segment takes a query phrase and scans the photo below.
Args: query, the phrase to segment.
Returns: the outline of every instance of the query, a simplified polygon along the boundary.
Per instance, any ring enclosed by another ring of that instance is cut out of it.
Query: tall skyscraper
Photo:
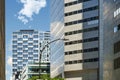
[[[117,80],[119,79],[120,65],[120,54],[119,56],[120,48],[120,32],[119,34],[120,26],[120,1],[118,0],[61,0],[55,1],[57,0],[52,0],[51,3],[51,34],[53,38],[52,39],[60,38],[58,35],[59,32],[64,29],[64,33],[63,37],[67,39],[69,39],[69,41],[65,41],[64,46],[62,42],[61,47],[64,52],[63,51],[59,51],[57,50],[61,49],[56,47],[54,50],[55,43],[51,51],[52,52],[51,59],[51,77],[61,76],[65,78],[67,80]],[[61,19],[64,24],[62,25],[58,24],[61,22],[57,19]],[[55,64],[62,64],[62,68],[60,65],[56,66]],[[61,58],[62,60],[57,60]],[[55,26],[54,22],[55,23],[57,24]],[[53,23],[54,25],[54,30],[53,27]],[[59,31],[55,31],[55,29],[57,30]],[[57,41],[56,44],[58,44]]]
[[[65,0],[51,0],[51,15],[50,13],[51,19],[51,41],[59,38],[64,38],[64,3],[63,5],[64,1]],[[64,77],[64,42],[60,40],[60,41],[55,42],[51,44],[51,66],[50,64],[51,68],[51,77],[54,77],[60,75],[58,76]]]
[[[65,66],[64,70],[65,74],[65,78],[72,80],[99,80],[99,12],[99,0],[64,0],[64,14],[65,14],[64,18],[65,28],[64,27],[65,38],[69,39],[69,41],[65,42]]]
[[[99,42],[99,23],[98,25],[99,19],[99,13],[98,15],[99,4],[98,0],[65,0],[59,1],[61,0],[56,1],[52,0],[51,3],[51,11],[52,17],[51,24],[51,28],[53,27],[52,23],[56,23],[57,24],[53,26],[56,28],[52,29],[51,30],[51,34],[52,34],[54,38],[59,38],[59,36],[54,36],[61,31],[58,30],[62,30],[62,32],[64,32],[65,38],[70,40],[68,41],[66,41],[61,47],[63,48],[64,52],[58,51],[56,53],[57,55],[51,55],[51,77],[60,76],[61,76],[61,74],[68,80],[88,80],[86,79],[93,80],[98,80],[99,66],[98,68],[99,60],[99,46],[98,48]],[[62,66],[56,66],[54,64],[52,68],[52,64],[56,63],[61,63],[63,68],[60,67]],[[52,51],[51,49],[52,54],[55,54],[55,52],[54,50]],[[56,59],[60,59],[58,58],[64,59],[59,61]],[[63,70],[59,70],[58,68],[59,67]],[[57,20],[59,17],[61,21]],[[53,29],[57,29],[58,31],[54,32],[56,31]],[[59,72],[57,71],[62,71],[64,72]],[[62,24],[61,26],[60,24],[61,22]],[[59,56],[59,58],[57,56],[58,54]],[[65,30],[63,31],[62,29],[63,29]],[[52,60],[55,59],[57,60]],[[58,4],[59,2],[59,6]],[[54,53],[52,52],[54,51]],[[59,28],[58,26],[59,25]]]
[[[100,65],[100,70],[101,74],[100,77],[104,76],[103,77],[101,80],[118,80],[120,79],[119,75],[120,71],[120,0],[102,0],[103,2],[103,4],[102,3],[101,1],[101,5],[104,5],[106,6],[101,6],[102,8],[101,7],[100,19],[101,17],[100,26],[100,44],[103,44],[101,45],[100,46],[100,53],[101,65],[104,65],[101,67]],[[102,22],[103,20],[103,24]],[[101,57],[102,56],[104,57]]]
[[[0,0],[0,80],[5,80],[5,1],[4,0]]]
[[[50,40],[50,36],[49,32],[45,32],[32,30],[21,30],[19,31],[13,32],[13,39],[12,41],[13,45],[12,43],[13,51],[13,64],[12,62],[13,66],[13,74],[15,74],[20,71],[22,71],[22,70],[26,65],[29,62],[33,62],[37,61],[37,62],[39,61],[39,57],[40,49],[42,49],[46,43],[47,44]],[[41,61],[49,62],[50,48],[50,46],[48,46],[43,52],[42,58]]]

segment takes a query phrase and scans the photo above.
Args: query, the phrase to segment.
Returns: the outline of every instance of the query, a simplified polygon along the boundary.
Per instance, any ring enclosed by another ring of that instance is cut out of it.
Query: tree
[[[35,80],[39,78],[39,76],[32,76],[32,77],[27,80]]]
[[[56,77],[54,78],[50,78],[50,75],[48,74],[43,74],[45,75],[41,75],[40,78],[42,80],[63,80],[65,79]],[[27,80],[35,80],[39,79],[39,76],[32,76],[32,77]]]

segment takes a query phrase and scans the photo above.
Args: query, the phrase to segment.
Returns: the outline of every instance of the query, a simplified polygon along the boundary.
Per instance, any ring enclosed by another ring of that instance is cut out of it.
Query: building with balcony
[[[5,80],[5,1],[4,0],[0,0],[0,80]]]
[[[50,36],[49,32],[38,31],[34,30],[22,30],[14,32],[13,33],[12,45],[12,49],[13,55],[12,53],[13,58],[12,69],[12,74],[15,74],[17,72],[21,72],[24,67],[30,62],[40,61],[39,60],[39,54],[41,54],[40,51],[50,40]],[[50,46],[48,45],[43,52],[41,56],[42,56],[41,58],[41,62],[49,62],[50,52]]]

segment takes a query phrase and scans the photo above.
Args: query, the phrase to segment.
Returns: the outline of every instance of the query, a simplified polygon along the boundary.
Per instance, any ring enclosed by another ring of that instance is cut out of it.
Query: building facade
[[[51,23],[59,21],[55,19],[62,18],[60,19],[64,18],[63,23],[64,21],[64,38],[69,39],[69,41],[65,41],[63,46],[64,54],[59,52],[58,54],[64,55],[60,57],[64,59],[60,61],[56,59],[60,58],[59,57],[54,55],[50,55],[53,56],[50,58],[55,59],[51,64],[60,63],[61,61],[61,65],[63,62],[63,67],[61,71],[63,71],[63,72],[59,72],[59,67],[57,66],[51,66],[51,77],[59,76],[62,73],[63,73],[63,77],[67,80],[119,80],[120,66],[120,31],[119,33],[120,27],[120,1],[118,0],[66,0],[62,1],[58,0],[52,0],[51,3],[51,11],[53,18],[52,16]],[[53,30],[58,28],[58,24],[54,25],[54,29],[51,29],[51,33],[54,38],[56,38],[55,34],[60,31],[54,32],[55,31]],[[58,16],[58,13],[62,15],[64,15],[62,16]],[[54,49],[50,51],[52,52],[55,50]],[[53,70],[53,67],[57,67],[55,68]],[[58,5],[62,5],[61,7]],[[51,53],[54,54],[56,54],[55,53]],[[56,72],[56,74],[53,73]],[[61,10],[63,9],[64,11]],[[52,24],[51,27],[52,28]]]
[[[51,41],[56,39],[63,38],[64,38],[64,7],[63,9],[64,5],[64,0],[51,0],[51,14],[50,12],[51,20],[51,29],[50,27],[51,31]],[[64,42],[60,40],[58,41],[57,41],[51,44],[52,48],[51,46],[51,66],[50,64],[51,68],[51,76],[52,78],[56,76],[62,76],[63,78],[64,74]]]
[[[114,50],[113,48],[114,52],[114,56],[113,60],[115,61],[113,61],[114,65],[113,63],[114,67],[114,73],[112,73],[116,76],[114,76],[114,80],[119,80],[120,79],[119,75],[120,71],[120,1],[118,0],[114,0],[113,10],[114,12],[114,20],[110,22],[114,22],[112,24],[114,25],[111,27],[114,27],[114,32],[113,37],[114,35],[113,39],[114,37],[114,42],[113,40],[114,46],[113,44]],[[112,5],[112,0],[111,3]],[[109,12],[109,14],[110,14],[110,13]],[[112,16],[112,18],[113,18],[113,17]]]
[[[54,22],[58,22],[59,20],[56,19],[61,18],[62,21],[63,19],[63,28],[62,28],[61,24],[58,29],[58,24],[56,25],[54,25],[55,28],[50,30],[52,31],[51,32],[52,36],[54,36],[54,39],[58,37],[54,35],[59,31],[56,31],[55,33],[54,29],[55,29],[59,30],[64,29],[63,32],[64,33],[63,37],[67,39],[69,39],[69,41],[65,41],[65,43],[62,47],[64,48],[64,54],[62,51],[56,52],[57,55],[52,55],[51,56],[51,77],[59,76],[62,73],[62,77],[66,78],[66,80],[98,80],[99,70],[98,64],[99,62],[98,53],[99,55],[99,46],[98,48],[99,43],[99,39],[98,35],[99,31],[99,16],[98,12],[99,6],[99,1],[97,0],[66,0],[62,1],[58,0],[58,1],[55,0],[51,1],[51,9],[52,16],[51,21],[51,29],[52,27]],[[52,64],[56,64],[54,63],[61,63],[63,68],[61,68],[63,72],[59,73],[59,67],[54,65],[52,68]],[[62,59],[64,60],[57,60],[58,58],[57,56],[58,54],[60,59],[60,54]],[[55,51],[53,50],[51,49],[51,52]],[[55,60],[52,62],[53,58]],[[58,16],[58,12],[60,16]],[[55,54],[55,52],[54,53],[51,54]],[[53,12],[54,10],[54,13],[52,13]],[[58,4],[59,2],[59,6]]]
[[[0,0],[0,80],[5,80],[5,1],[4,0]]]
[[[21,79],[19,80],[26,80],[32,77],[33,76],[39,76],[39,71],[40,69],[41,71],[40,75],[41,74],[50,74],[50,63],[48,62],[41,63],[40,68],[39,67],[39,62],[35,62],[33,63],[28,63],[28,65],[22,70],[21,75]]]
[[[103,70],[100,71],[103,71],[103,80],[119,80],[120,78],[119,79],[120,67],[120,30],[119,32],[120,28],[120,1],[118,0],[103,0],[103,3],[105,4],[102,4],[107,6],[103,7],[103,14],[101,14],[101,16],[104,22],[103,21],[103,25],[101,22],[101,28],[104,28],[100,30],[104,33],[102,33],[100,34],[101,38],[101,44],[103,40],[103,45],[102,44],[101,49],[102,47],[103,46],[103,49],[101,51],[102,55],[100,56],[104,56],[103,63]],[[101,21],[102,23],[102,20]]]
[[[66,42],[65,43],[65,48],[64,53],[65,51],[65,58],[64,56],[65,62],[65,69],[64,67],[65,78],[68,80],[99,80],[99,44],[99,0],[64,0],[64,22],[65,26],[64,30],[65,38],[70,40]]]
[[[45,32],[32,30],[21,30],[19,31],[13,32],[12,49],[13,47],[13,59],[12,68],[13,74],[16,74],[17,72],[21,72],[24,67],[30,62],[40,61],[39,60],[39,55],[40,51],[44,46],[45,45],[50,41],[50,36],[49,32]],[[41,61],[44,62],[49,62],[50,48],[49,44],[48,47],[43,51]]]

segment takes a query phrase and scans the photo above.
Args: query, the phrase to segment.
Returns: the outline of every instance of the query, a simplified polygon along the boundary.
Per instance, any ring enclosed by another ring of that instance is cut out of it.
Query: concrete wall
[[[5,11],[4,13],[5,9],[4,11],[5,7],[5,3],[4,0],[0,0],[0,80],[5,80]]]
[[[66,63],[69,62],[67,63],[69,64],[65,64],[64,70],[65,72],[65,76],[66,80],[98,80],[98,70],[99,66],[98,65],[98,61],[84,62],[84,60],[98,58],[98,51],[88,52],[83,52],[85,51],[77,53],[74,54],[74,53],[66,55],[65,55],[64,59]],[[89,1],[82,2],[80,3],[76,3],[69,6],[65,6],[64,11],[65,14],[76,11],[82,10],[84,9],[85,12],[78,13],[76,12],[76,14],[68,15],[64,17],[64,22],[65,24],[73,21],[85,20],[83,19],[99,16],[98,13],[98,9],[94,10],[85,11],[86,7],[87,8],[93,7],[98,5],[98,0],[91,0]],[[74,24],[66,25],[65,25],[64,29],[64,33],[75,32],[73,31],[83,30],[95,27],[99,27],[98,24],[98,20],[96,21],[97,20],[91,21],[93,20],[89,21]],[[97,48],[99,47],[98,45],[99,41],[97,39],[96,41],[80,42],[82,43],[75,44],[65,45],[65,52],[73,51],[77,50],[81,50],[93,48]],[[82,40],[95,37],[98,37],[99,30],[94,30],[92,31],[84,32],[69,35],[65,35],[65,38],[68,39],[70,40],[65,42],[68,42],[73,41]],[[77,0],[64,0],[65,5],[67,3],[68,3],[76,1],[79,1]],[[83,62],[78,62],[81,61]]]

